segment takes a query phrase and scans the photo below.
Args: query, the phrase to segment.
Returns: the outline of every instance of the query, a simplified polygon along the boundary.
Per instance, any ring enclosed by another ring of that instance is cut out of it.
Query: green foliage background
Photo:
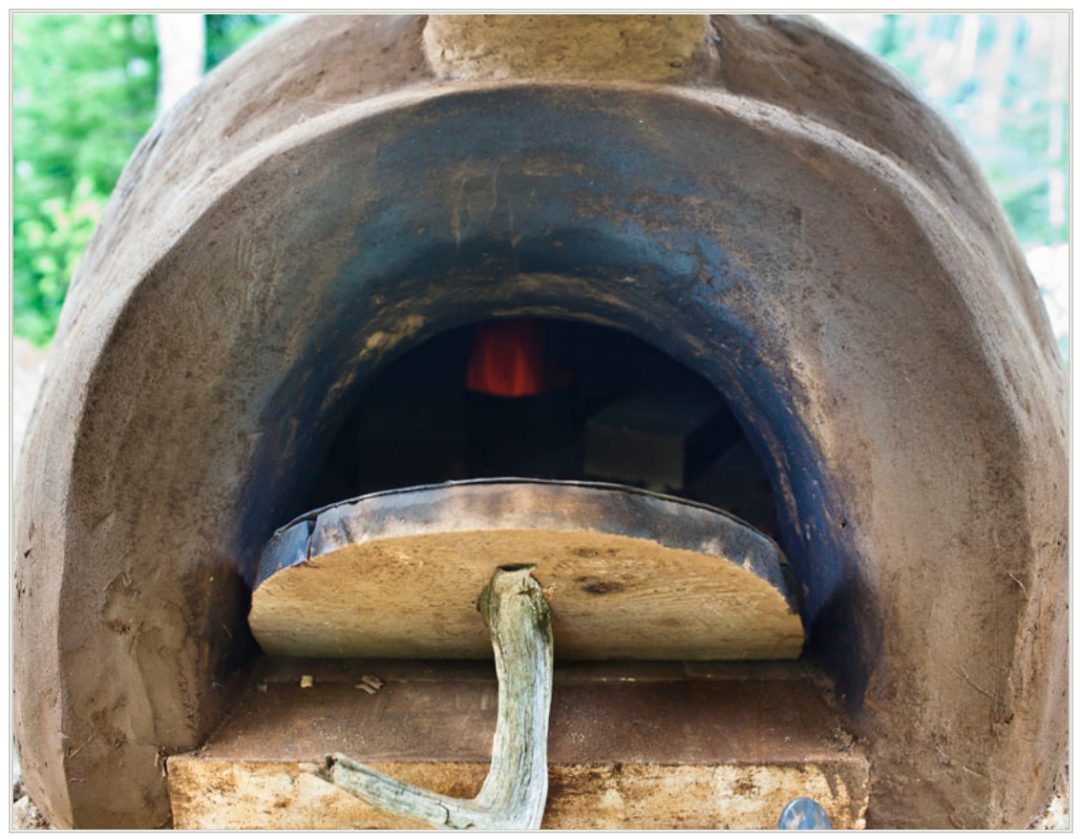
[[[282,16],[278,14],[223,14],[219,15],[206,15],[206,69],[209,70],[224,60],[237,49],[267,27],[279,20]]]
[[[19,14],[13,20],[13,263],[14,332],[39,344],[51,338],[73,269],[131,152],[154,118],[157,80],[157,49],[152,20],[146,15],[53,15]]]
[[[17,14],[13,16],[13,326],[15,334],[41,346],[52,337],[71,276],[129,156],[156,116],[158,77],[158,48],[151,15],[89,14]],[[206,15],[206,70],[211,69],[281,16],[245,14],[241,15]]]
[[[991,184],[1023,245],[1049,245],[1067,241],[1069,227],[1065,209],[1068,168],[1067,34],[1055,39],[1054,26],[1069,27],[1066,15],[966,14],[885,14],[864,46],[907,76],[952,123],[970,147]],[[943,66],[933,64],[932,55],[944,45],[962,42],[967,36],[971,43],[965,54]],[[1057,195],[1051,184],[1057,181]]]
[[[15,335],[43,345],[52,337],[70,278],[129,155],[156,115],[159,52],[150,15],[88,14],[24,14],[13,15],[13,318]],[[1067,100],[1050,82],[1057,70],[1046,50],[1048,17],[1036,15],[866,15],[863,44],[910,77],[953,122],[975,153],[1024,245],[1066,242],[1067,230],[1062,189],[1067,175]],[[212,68],[282,15],[205,15],[206,69]],[[933,64],[943,46],[955,45],[965,32],[978,34],[970,49],[970,67],[960,72]],[[829,23],[845,31],[855,16],[829,15]]]

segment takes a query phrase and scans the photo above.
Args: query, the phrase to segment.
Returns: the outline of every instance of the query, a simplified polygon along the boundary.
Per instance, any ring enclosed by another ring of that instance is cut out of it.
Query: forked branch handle
[[[467,800],[448,797],[397,781],[342,754],[329,755],[316,774],[380,810],[427,822],[439,828],[514,829],[535,829],[540,827],[547,795],[547,740],[553,669],[553,641],[549,609],[537,581],[530,574],[532,565],[498,568],[478,599],[478,607],[489,629],[498,676],[498,711],[490,770],[477,797]]]

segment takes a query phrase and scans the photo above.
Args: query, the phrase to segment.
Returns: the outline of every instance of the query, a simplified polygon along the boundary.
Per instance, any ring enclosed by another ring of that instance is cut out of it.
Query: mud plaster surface
[[[733,124],[750,125],[804,160],[783,177],[822,179],[843,202],[778,204],[769,225],[791,224],[791,251],[755,252],[757,230],[729,248],[730,258],[799,303],[787,326],[785,346],[823,462],[843,478],[845,541],[862,559],[863,603],[881,602],[884,642],[865,692],[865,726],[874,742],[874,810],[883,825],[1024,825],[1050,792],[1066,743],[1066,473],[1063,371],[1038,295],[1008,226],[967,154],[940,120],[892,72],[807,21],[783,17],[717,16],[710,22],[721,59],[694,68],[695,96]],[[271,210],[293,191],[255,166],[269,142],[282,169],[294,153],[293,187],[312,177],[303,127],[393,89],[421,99],[435,82],[422,45],[423,18],[334,18],[288,26],[221,66],[185,104],[158,122],[134,155],[81,266],[66,307],[44,402],[18,488],[15,639],[25,655],[16,661],[16,726],[27,738],[27,781],[61,823],[145,825],[168,817],[158,750],[193,746],[211,728],[224,704],[211,668],[229,646],[219,618],[237,590],[222,584],[221,541],[228,519],[215,510],[242,496],[239,466],[260,429],[245,426],[243,405],[259,403],[258,389],[238,392],[227,350],[296,357],[297,346],[282,338],[263,281],[289,260]],[[233,326],[213,321],[229,281],[245,306],[234,326],[248,338],[222,337]],[[230,429],[231,442],[205,452],[181,427]],[[337,269],[330,256],[346,237],[302,256],[313,277]],[[183,510],[190,541],[179,540],[172,522],[154,519],[151,510]],[[197,388],[170,402],[184,382],[168,378],[178,356]],[[877,246],[849,247],[869,219],[880,239]],[[197,254],[176,244],[199,221]],[[216,239],[231,218],[244,218],[244,233]],[[156,469],[171,476],[165,487],[140,483]],[[768,182],[748,147],[743,169]],[[145,463],[131,455],[139,441],[172,444],[147,446]],[[240,198],[234,188],[247,166],[253,171]],[[123,786],[111,781],[118,766],[131,775]],[[362,213],[345,200],[334,212]],[[181,566],[150,559],[185,556]],[[201,496],[207,508],[183,507]],[[291,310],[291,323],[312,315]]]

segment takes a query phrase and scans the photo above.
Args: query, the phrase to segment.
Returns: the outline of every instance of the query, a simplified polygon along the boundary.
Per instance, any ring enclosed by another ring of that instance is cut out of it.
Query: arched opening
[[[610,327],[550,318],[510,318],[478,321],[436,335],[393,360],[367,381],[338,433],[299,513],[350,497],[388,489],[472,478],[510,477],[611,482],[666,493],[722,508],[778,539],[777,513],[770,479],[723,396],[707,380],[638,337]]]

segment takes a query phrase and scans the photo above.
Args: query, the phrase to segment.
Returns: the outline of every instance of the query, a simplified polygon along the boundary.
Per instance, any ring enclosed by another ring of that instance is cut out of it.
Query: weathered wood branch
[[[497,569],[478,600],[478,607],[489,629],[498,679],[498,711],[490,769],[478,795],[470,800],[452,798],[397,781],[342,754],[328,755],[318,775],[374,807],[443,828],[510,829],[535,829],[540,827],[547,795],[547,737],[552,685],[553,647],[550,613],[539,585],[530,573],[531,566]]]

